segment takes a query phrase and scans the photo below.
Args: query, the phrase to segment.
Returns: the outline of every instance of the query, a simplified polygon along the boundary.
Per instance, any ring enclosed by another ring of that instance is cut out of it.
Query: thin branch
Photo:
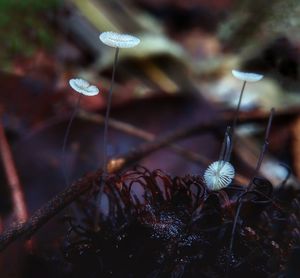
[[[232,120],[232,114],[228,114],[224,116],[224,118],[217,121],[209,120],[205,122],[199,123],[183,129],[179,129],[167,135],[159,137],[155,140],[141,145],[132,151],[124,155],[118,156],[110,161],[108,164],[108,172],[114,172],[119,171],[125,168],[132,163],[138,161],[149,154],[154,152],[161,148],[171,145],[175,142],[195,135],[199,135],[208,132],[215,132],[222,127],[226,126],[229,121]],[[239,119],[239,124],[243,124],[253,122],[264,122],[268,118],[269,114],[265,113],[260,113],[252,113],[251,116],[242,114]],[[282,114],[278,113],[274,117],[278,118]]]
[[[24,195],[22,187],[15,165],[12,153],[1,121],[0,122],[0,153],[7,180],[10,190],[12,196],[12,200],[14,207],[14,211],[17,221],[25,222],[28,218],[28,213]]]
[[[110,118],[108,122],[109,126],[117,130],[121,131],[125,133],[142,139],[149,142],[154,141],[157,137],[154,133],[148,132],[137,127],[131,124],[127,123],[114,119]],[[172,145],[168,145],[173,152],[178,154],[183,157],[193,162],[199,164],[199,163],[205,165],[209,164],[209,160],[203,156],[194,152],[187,150],[181,146],[174,144],[170,144]],[[81,110],[78,116],[82,119],[97,123],[103,124],[105,119],[102,115],[91,113]]]
[[[4,260],[3,256],[0,256],[0,269],[2,270],[4,266]],[[1,216],[0,219],[0,235],[3,231],[3,224]]]
[[[5,248],[16,240],[21,237],[29,238],[39,229],[46,223],[54,216],[80,196],[92,188],[94,184],[98,182],[101,178],[102,172],[98,171],[90,174],[74,183],[56,196],[39,209],[31,216],[27,222],[19,222],[14,224],[8,229],[1,234],[0,239],[0,251],[4,250]]]
[[[272,124],[272,123],[274,116],[275,110],[273,107],[270,112],[270,114],[267,126],[266,128],[264,141],[261,152],[260,153],[259,157],[255,170],[253,177],[254,180],[254,178],[258,173],[264,158],[266,152],[269,145],[269,140],[270,132]]]
[[[143,139],[149,142],[154,141],[157,137],[152,133],[143,130],[133,125],[114,119],[110,118],[108,123],[110,127],[123,132],[130,135]],[[176,144],[169,144],[167,145],[173,152],[178,154],[195,163],[204,165],[206,166],[212,162],[203,156],[199,154],[192,151],[187,150],[180,146]],[[85,110],[81,110],[78,115],[82,119],[83,119],[97,123],[103,124],[105,118],[101,115],[84,111]],[[111,159],[108,164],[109,166],[109,172],[111,173],[115,172],[119,170],[118,166],[122,166],[117,163],[124,161],[120,156],[119,159]],[[244,176],[236,174],[236,180],[242,184],[246,184],[248,180]]]

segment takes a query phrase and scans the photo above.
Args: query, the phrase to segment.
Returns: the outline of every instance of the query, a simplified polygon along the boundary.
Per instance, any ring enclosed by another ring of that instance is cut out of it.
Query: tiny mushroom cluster
[[[203,178],[206,185],[210,190],[220,190],[230,185],[235,175],[235,169],[229,161],[224,160],[220,160],[214,162],[210,164],[204,173]],[[234,130],[236,123],[244,89],[247,82],[255,82],[260,81],[263,77],[263,75],[255,73],[244,72],[236,70],[232,70],[232,75],[239,80],[244,82],[240,95],[236,113],[233,123],[233,127],[232,130]]]
[[[105,172],[107,151],[107,132],[109,115],[112,93],[112,89],[114,81],[114,74],[118,57],[119,48],[132,48],[136,46],[140,43],[140,39],[134,36],[127,34],[122,34],[110,31],[101,33],[99,36],[100,41],[106,45],[111,47],[116,48],[115,60],[114,65],[108,104],[105,122],[104,143],[104,160],[103,169]],[[230,185],[235,175],[235,169],[229,161],[223,160],[218,160],[209,165],[205,172],[203,177],[205,183],[210,190],[219,190]],[[99,89],[95,86],[90,84],[85,80],[78,78],[76,78],[69,81],[70,86],[78,93],[88,96],[94,96],[99,93]],[[263,75],[255,73],[244,72],[236,70],[232,70],[232,75],[236,78],[244,82],[243,87],[241,91],[239,103],[236,111],[238,111],[244,89],[246,82],[256,82],[262,79]],[[65,142],[68,135],[69,131],[68,129],[65,136]],[[73,119],[72,116],[69,126]],[[74,109],[77,110],[78,106]]]
[[[105,120],[104,129],[104,143],[103,166],[103,173],[106,169],[107,151],[107,134],[109,115],[111,103],[112,91],[113,86],[114,82],[114,75],[116,67],[118,57],[118,53],[120,48],[131,48],[136,46],[140,43],[140,39],[134,36],[127,34],[121,34],[114,32],[104,32],[100,34],[99,38],[101,42],[108,46],[116,48],[115,61],[113,67],[113,72],[110,90],[109,93],[108,102]],[[73,78],[69,80],[69,84],[73,90],[79,93],[79,95],[76,107],[75,107],[67,128],[65,134],[64,138],[62,151],[63,165],[63,170],[66,183],[67,184],[69,183],[65,162],[65,152],[67,141],[72,123],[78,110],[81,98],[82,95],[89,96],[94,96],[99,94],[99,90],[96,86],[92,85],[87,81],[83,79],[79,78]]]

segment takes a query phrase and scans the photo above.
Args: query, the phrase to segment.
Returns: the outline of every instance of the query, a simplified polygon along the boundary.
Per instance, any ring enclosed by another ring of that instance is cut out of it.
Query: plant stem
[[[267,150],[269,143],[269,139],[270,131],[272,124],[273,119],[275,111],[275,110],[273,107],[270,111],[270,114],[268,122],[265,133],[264,143],[262,147],[258,161],[255,170],[254,177],[257,175],[260,169],[265,153]]]
[[[61,192],[33,213],[31,217],[25,222],[21,221],[14,223],[8,228],[0,235],[0,252],[13,242],[21,237],[24,239],[28,239],[38,230],[47,223],[50,219],[56,215],[63,209],[69,205],[75,200],[93,188],[97,182],[101,179],[101,171],[96,171],[98,172],[91,173],[82,178],[73,184],[67,187]]]
[[[107,158],[108,156],[107,149],[108,125],[109,118],[111,107],[112,97],[114,81],[115,79],[115,75],[118,57],[119,52],[119,48],[116,48],[114,60],[113,69],[111,80],[110,88],[108,98],[106,113],[105,117],[104,128],[103,150],[103,163],[102,165],[103,175],[105,175],[107,171]]]
[[[64,136],[62,150],[62,164],[63,174],[66,186],[70,185],[69,184],[69,177],[67,172],[66,161],[66,154],[65,156],[67,142],[69,135],[71,126],[76,115],[80,104],[82,94],[79,94],[77,102],[70,119]]]
[[[239,198],[238,205],[234,219],[233,224],[231,235],[227,260],[226,271],[226,275],[228,275],[229,270],[230,258],[233,248],[234,238],[236,230],[237,222],[239,217],[243,202],[242,198],[253,188],[252,184],[255,177],[258,173],[260,169],[264,156],[267,150],[269,144],[268,142],[273,119],[275,111],[273,107],[270,111],[268,122],[265,133],[264,143],[255,169],[253,177],[250,181],[245,191]]]

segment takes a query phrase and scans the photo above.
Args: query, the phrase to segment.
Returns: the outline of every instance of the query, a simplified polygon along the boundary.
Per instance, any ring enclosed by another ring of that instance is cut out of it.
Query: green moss
[[[28,0],[24,1],[18,0],[0,0],[0,38],[1,42],[0,51],[0,66],[3,68],[9,68],[10,61],[17,55],[20,56],[29,56],[33,54],[35,49],[41,48],[50,49],[52,48],[55,40],[51,27],[45,19],[45,15],[55,11],[56,8],[63,2],[59,0]]]

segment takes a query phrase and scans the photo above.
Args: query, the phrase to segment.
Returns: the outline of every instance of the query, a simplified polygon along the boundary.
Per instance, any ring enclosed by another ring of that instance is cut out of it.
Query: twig
[[[3,256],[0,256],[0,270],[2,270],[4,265],[4,260]],[[0,219],[0,235],[3,231],[3,224],[1,216]]]
[[[14,205],[14,211],[17,221],[25,222],[28,218],[28,213],[26,205],[23,191],[21,183],[18,176],[14,161],[10,147],[6,137],[4,129],[1,120],[0,122],[0,152],[3,165],[6,175],[8,184],[11,192],[13,205]]]
[[[291,145],[292,149],[293,163],[294,172],[298,179],[300,178],[300,117],[298,116],[293,123],[291,127],[291,134],[292,140]]]
[[[74,183],[52,199],[39,209],[31,216],[27,222],[19,222],[13,225],[3,233],[1,234],[0,239],[0,251],[4,250],[5,248],[20,237],[24,237],[28,238],[31,236],[54,216],[67,206],[77,198],[90,189],[97,181],[101,179],[102,172],[98,171],[90,174]]]
[[[216,131],[222,127],[226,126],[229,121],[233,119],[232,114],[233,113],[229,113],[224,116],[224,118],[217,121],[215,119],[214,121],[210,120],[182,129],[178,129],[178,130],[167,135],[159,137],[154,141],[149,142],[141,145],[134,150],[124,155],[122,155],[111,160],[108,164],[108,172],[115,172],[121,170],[125,168],[133,162],[139,161],[140,159],[157,150],[166,146],[171,145],[173,142],[196,135],[211,131]],[[264,122],[268,118],[269,114],[262,112],[257,112],[250,115],[241,114],[239,118],[239,124],[243,124],[253,122]],[[277,113],[274,117],[280,117]]]
[[[270,114],[267,126],[266,128],[264,142],[259,157],[252,180],[248,187],[251,188],[251,183],[253,183],[253,180],[258,173],[260,169],[264,157],[266,152],[269,145],[270,130],[271,130],[272,123],[274,116],[275,110],[273,107],[270,111]]]
[[[133,125],[114,119],[110,118],[108,123],[110,127],[114,128],[125,133],[145,140],[151,142],[155,140],[156,136],[152,133],[140,129]],[[212,162],[200,154],[185,149],[177,144],[170,144],[166,146],[168,146],[171,150],[185,158],[195,163],[204,165],[206,166]],[[104,123],[104,116],[93,113],[88,112],[81,110],[78,115],[82,119],[88,120],[97,123]],[[122,157],[118,159],[111,159],[108,164],[109,166],[109,172],[111,173],[119,170],[117,166],[118,162],[122,161]],[[247,180],[244,176],[236,174],[236,180],[241,183],[246,185]]]
[[[150,132],[145,131],[133,125],[114,119],[110,118],[108,122],[109,126],[117,130],[122,131],[127,134],[143,139],[150,142],[155,140],[157,137],[156,135]],[[209,164],[209,160],[203,156],[193,152],[185,149],[180,146],[175,144],[170,144],[172,145],[168,145],[172,151],[193,162],[198,164],[200,163],[205,165]],[[102,115],[91,113],[81,110],[78,116],[82,119],[88,120],[97,123],[104,124],[104,118]]]
[[[249,191],[253,189],[253,181],[256,176],[258,173],[262,163],[263,159],[268,147],[269,143],[269,137],[273,119],[274,117],[275,110],[273,107],[270,112],[268,123],[266,128],[264,142],[254,173],[253,177],[250,181],[244,193],[240,196],[238,201],[238,205],[234,219],[233,224],[229,246],[228,258],[227,259],[226,272],[227,276],[229,271],[230,265],[230,258],[232,254],[234,239],[237,223],[243,203],[242,199]]]

